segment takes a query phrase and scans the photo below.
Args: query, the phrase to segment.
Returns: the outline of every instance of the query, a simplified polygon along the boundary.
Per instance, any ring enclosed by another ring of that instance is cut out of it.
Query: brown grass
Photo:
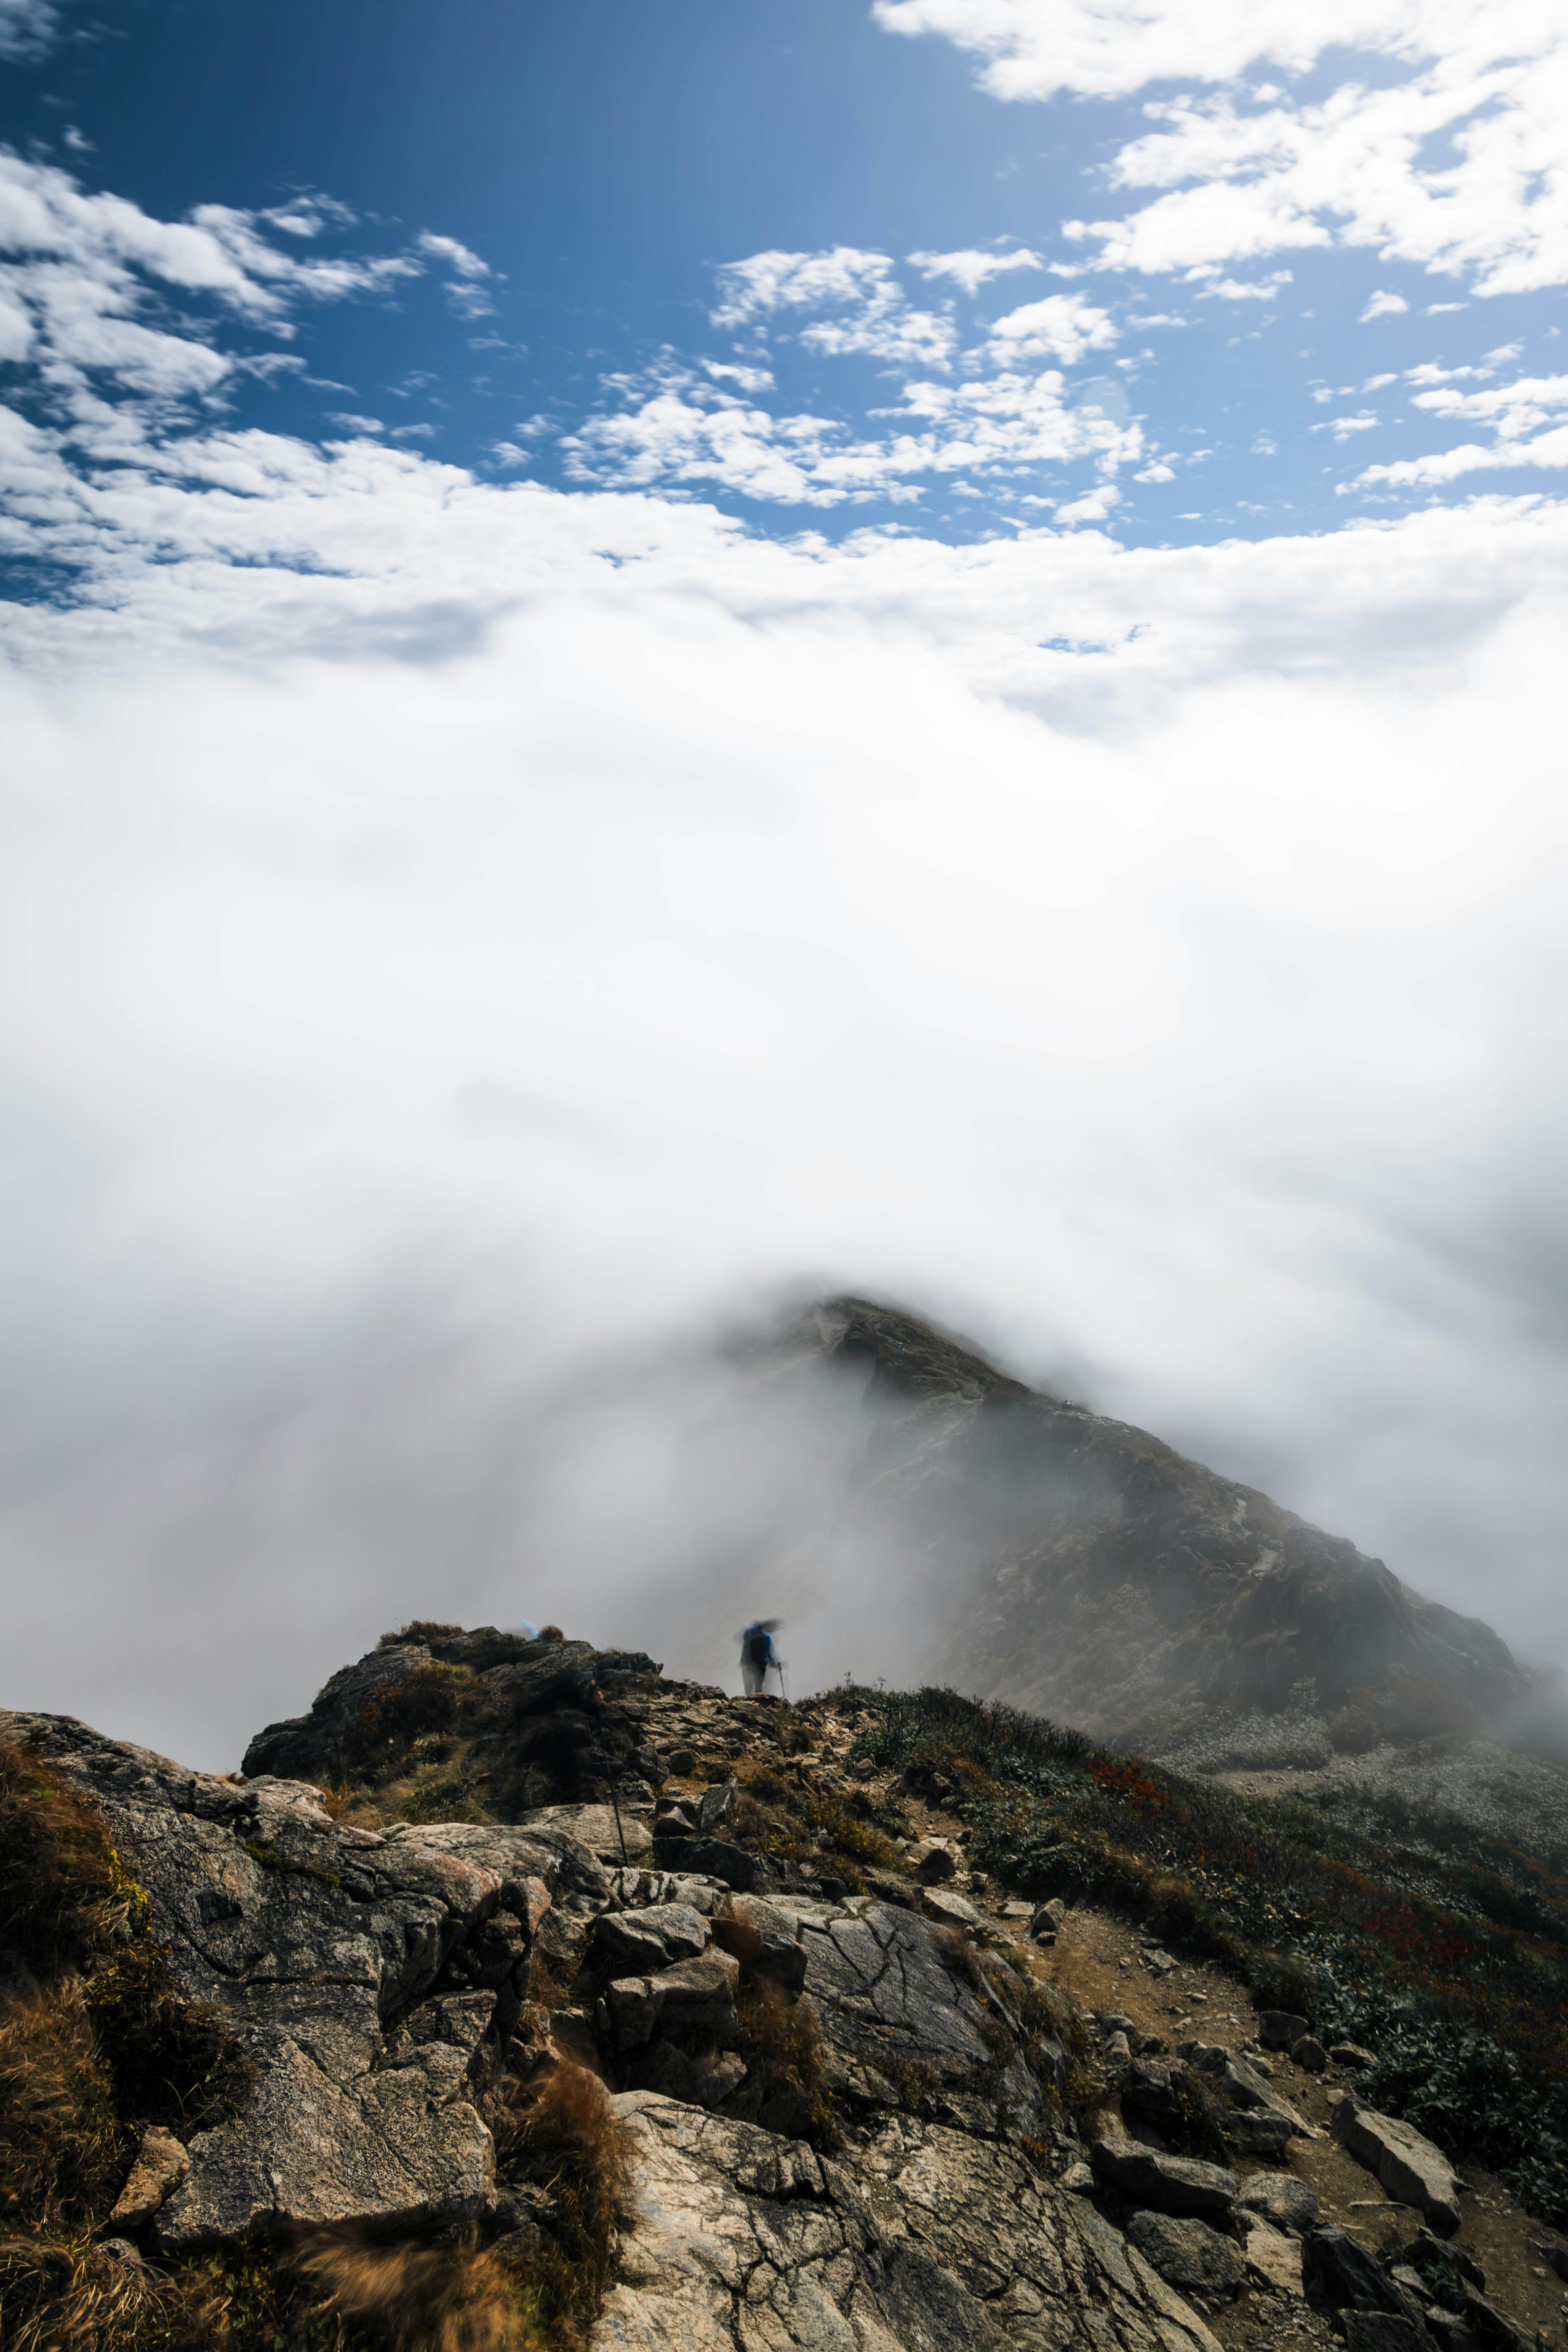
[[[334,2231],[317,2237],[292,2257],[289,2267],[308,2291],[310,2311],[350,2322],[386,2352],[544,2352],[548,2340],[539,2326],[536,2295],[515,2277],[497,2256],[466,2237],[452,2244],[375,2244],[356,2231]]]
[[[832,2097],[824,2086],[825,2052],[819,2022],[813,2003],[805,1996],[791,1996],[768,1976],[751,1973],[742,1958],[742,1979],[737,2000],[737,2031],[731,2044],[747,2063],[747,2077],[722,2109],[784,2137],[805,2140],[822,2153],[832,2153],[844,2144]],[[748,1924],[735,1919],[730,1927],[740,1931]]]
[[[0,2005],[0,2210],[6,2229],[63,2233],[82,2226],[96,2210],[111,2201],[125,2167],[125,2139],[115,2116],[109,2071],[103,2063],[82,1983],[74,1978],[46,1991],[31,1982],[14,1991]]]
[[[6,2352],[202,2352],[234,2342],[227,2325],[228,2296],[216,2273],[191,2271],[172,2277],[113,2255],[83,2234],[68,2239],[6,2240],[0,2247],[0,2326]]]
[[[252,2072],[220,2011],[179,1998],[163,1949],[151,1934],[148,1898],[121,1868],[99,1811],[26,1750],[0,1742],[0,1906],[12,1978],[0,1998],[0,2341],[12,2352],[174,2352],[223,2341],[227,2298],[207,2280],[122,2263],[92,2242],[123,2179],[142,2126],[154,2120],[191,2130],[235,2111],[247,2093]]]
[[[0,1741],[0,1920],[11,1965],[38,1976],[84,1962],[100,1944],[115,1916],[125,1911],[123,1885],[99,1812],[26,1750],[9,1741]]]
[[[630,2137],[600,2080],[584,2067],[564,2063],[529,2092],[517,2087],[495,2121],[498,2161],[502,2176],[537,2182],[552,2194],[557,2210],[553,2238],[517,2273],[520,2285],[531,2291],[549,2341],[571,2349],[584,2342],[611,2277],[616,2234],[631,2201]]]

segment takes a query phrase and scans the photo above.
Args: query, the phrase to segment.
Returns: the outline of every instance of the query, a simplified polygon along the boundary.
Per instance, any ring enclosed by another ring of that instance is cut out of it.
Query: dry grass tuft
[[[0,1921],[4,1921],[5,1956],[12,1967],[39,1976],[83,1963],[100,1944],[114,1915],[124,1910],[121,1878],[98,1811],[25,1749],[12,1742],[0,1741]]]
[[[617,2231],[630,2207],[630,2136],[599,2078],[584,2066],[563,2063],[528,2092],[514,2087],[512,2099],[496,2122],[498,2158],[503,2176],[539,2183],[552,2196],[556,2209],[553,2233],[515,2274],[533,2294],[549,2342],[571,2348],[584,2341],[611,2277]]]
[[[92,2241],[115,2199],[142,2126],[156,2121],[192,2130],[235,2111],[247,2092],[253,2073],[219,2011],[179,1999],[163,1951],[150,1934],[148,1899],[122,1870],[98,1811],[26,1749],[0,1742],[0,1963],[10,1974],[0,1995],[0,2334],[7,2352],[184,2352],[226,2340],[227,2294],[207,2274],[166,2274],[139,2262],[121,2262]]]
[[[496,2257],[468,2238],[450,2244],[373,2243],[361,2233],[337,2230],[314,2239],[294,2256],[289,2267],[309,2292],[311,2311],[350,2323],[387,2352],[543,2352],[548,2341],[537,2321],[537,2296]]]
[[[229,2341],[226,2293],[210,2273],[189,2272],[170,2277],[110,2252],[84,2235],[68,2239],[7,2241],[0,2245],[0,2312],[7,2352],[204,2352]]]
[[[6,2229],[69,2233],[112,2196],[124,2168],[124,2140],[115,2115],[109,2072],[102,2061],[81,1981],[73,1978],[46,1991],[31,1982],[13,1990],[0,2004],[0,2210]]]

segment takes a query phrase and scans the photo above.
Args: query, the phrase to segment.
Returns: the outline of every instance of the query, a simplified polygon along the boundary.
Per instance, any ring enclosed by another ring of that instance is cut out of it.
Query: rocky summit
[[[1568,1954],[1568,1886],[1549,1859],[1495,1865],[1410,1825],[1399,1853],[1126,1757],[1040,1718],[943,1692],[838,1691],[794,1706],[672,1680],[647,1656],[417,1622],[331,1678],[308,1715],[259,1731],[234,1775],[198,1774],[59,1716],[1,1716],[0,2308],[8,2348],[124,2352],[200,2346],[594,2352],[1193,2352],[1282,2346],[1508,2347],[1563,2339],[1568,2139],[1551,2044]]]

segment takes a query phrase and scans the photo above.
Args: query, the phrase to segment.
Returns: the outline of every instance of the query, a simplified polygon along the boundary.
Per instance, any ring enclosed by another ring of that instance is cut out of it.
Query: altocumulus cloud
[[[707,1375],[633,1377],[610,1413],[605,1365],[668,1367],[669,1348],[791,1283],[854,1283],[951,1314],[1030,1365],[1075,1364],[1100,1405],[1164,1428],[1473,1608],[1558,1654],[1552,1435],[1563,1406],[1563,1328],[1542,1305],[1563,1262],[1563,797],[1552,677],[1568,571],[1568,516],[1538,499],[1488,499],[1329,537],[1130,553],[1090,529],[955,548],[910,533],[773,542],[659,491],[503,487],[366,438],[327,446],[230,427],[195,366],[104,333],[72,349],[25,277],[16,292],[47,363],[3,452],[9,549],[69,568],[74,597],[5,610],[6,860],[0,880],[0,1046],[6,1070],[5,1520],[15,1686],[213,1763],[400,1613],[555,1614],[683,1663],[728,1580],[668,1601],[694,1559],[720,1575],[758,1521],[720,1478],[700,1525],[668,1463]],[[206,244],[167,246],[47,181],[44,222],[74,221],[90,318],[193,341],[142,289],[162,266],[210,272],[214,358],[322,292],[256,253],[300,257],[261,217],[189,225]],[[811,1600],[798,1654],[833,1672],[856,1621],[830,1590]],[[746,280],[744,333],[786,314],[784,268]],[[859,270],[844,317],[885,306],[882,274]]]

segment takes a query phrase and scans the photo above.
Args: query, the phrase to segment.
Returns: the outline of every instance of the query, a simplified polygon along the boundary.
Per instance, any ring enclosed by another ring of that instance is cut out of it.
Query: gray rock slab
[[[1107,2136],[1097,2138],[1089,2147],[1089,2160],[1097,2176],[1108,2180],[1135,2202],[1182,2217],[1226,2212],[1237,2202],[1241,2188],[1237,2176],[1228,2169],[1198,2159],[1163,2153],[1124,2137]]]
[[[752,1895],[737,1894],[731,1897],[725,1910],[742,1936],[748,1927],[759,1941],[755,1949],[742,1952],[739,1941],[731,1946],[759,1972],[787,1991],[797,1992],[805,1986],[807,1960],[800,1913],[782,1903]],[[721,1937],[730,1932],[721,1928]]]
[[[931,1886],[923,1889],[921,1906],[923,1913],[941,1923],[975,1930],[986,1924],[984,1915],[965,1897],[946,1887]]]
[[[889,2120],[870,2147],[832,2160],[757,2128],[640,2093],[616,2101],[635,2137],[637,2212],[622,2242],[621,2273],[592,2336],[593,2352],[1090,2352],[1122,2345],[1131,2352],[1218,2352],[1201,2319],[1108,2225],[1008,2148],[902,2116]]]
[[[563,1892],[584,1891],[560,1843],[547,1843],[515,1826],[500,1824],[455,1822],[426,1824],[397,1824],[383,1833],[390,1845],[411,1846],[447,1853],[495,1874],[502,1881],[499,1906],[525,1920],[532,1933],[557,1887]],[[596,1889],[597,1874],[590,1874],[586,1892]]]
[[[901,2069],[912,2062],[931,2078],[955,2082],[986,2063],[992,2055],[980,2021],[990,2013],[971,1988],[960,1958],[934,1924],[891,1906],[875,1904],[860,1916],[829,1911],[815,1918],[803,1912],[806,1992],[814,2002],[830,2053],[830,2078],[841,2087],[882,2105],[897,2105],[899,2094],[892,2085]]]
[[[1434,2337],[1416,2317],[1383,2313],[1351,2312],[1344,2315],[1343,2334],[1347,2352],[1437,2352]]]
[[[614,1809],[609,1804],[591,1803],[539,1809],[525,1815],[520,1826],[533,1836],[553,1832],[576,1841],[603,1864],[646,1865],[653,1856],[653,1834],[646,1822],[622,1806],[618,1828]]]
[[[1127,2224],[1126,2236],[1168,2284],[1189,2292],[1229,2298],[1240,2288],[1246,2274],[1247,2260],[1238,2245],[1200,2219],[1144,2210],[1133,2213]]]
[[[1308,2232],[1303,2241],[1304,2279],[1309,2294],[1321,2305],[1335,2309],[1380,2310],[1401,2315],[1409,2314],[1408,2300],[1380,2261],[1343,2230],[1332,2225],[1321,2225]]]
[[[1456,2175],[1449,2161],[1435,2145],[1408,2124],[1361,2105],[1352,2095],[1338,2103],[1332,2116],[1332,2136],[1374,2174],[1391,2198],[1418,2207],[1442,2234],[1452,2235],[1460,2226]]]
[[[1300,2296],[1304,2294],[1302,2248],[1299,2240],[1278,2228],[1255,2212],[1247,2216],[1248,2225],[1245,2250],[1246,2268],[1255,2283],[1272,2291]]]
[[[604,1979],[651,1973],[700,1955],[711,1940],[711,1927],[697,1911],[682,1904],[665,1904],[637,1910],[603,1915],[593,1923],[584,1960],[586,1971]]]
[[[652,1974],[613,1981],[605,1988],[601,2003],[612,2045],[620,2053],[636,2049],[658,2035],[700,2036],[721,2041],[734,2033],[736,2023],[735,1998],[740,1974],[739,1963],[728,1954],[714,1949]]]
[[[1318,2223],[1321,2210],[1317,2196],[1308,2183],[1289,2174],[1257,2176],[1244,2183],[1240,2201],[1244,2212],[1258,2215],[1278,2229],[1299,2235]]]

